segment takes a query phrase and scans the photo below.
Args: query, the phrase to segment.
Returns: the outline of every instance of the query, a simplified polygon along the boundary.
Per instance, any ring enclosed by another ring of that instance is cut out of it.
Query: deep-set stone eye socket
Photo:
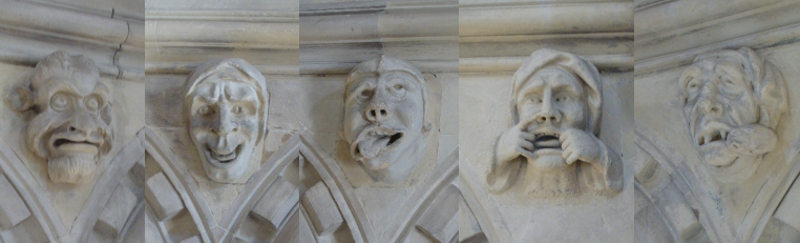
[[[237,105],[235,106],[231,109],[231,112],[238,115],[238,114],[242,114],[244,110],[243,107]]]
[[[363,101],[369,100],[374,95],[374,91],[370,89],[363,89],[359,94],[358,98]]]
[[[89,96],[91,97],[87,97],[84,101],[84,105],[87,109],[91,111],[95,111],[99,109],[100,105],[100,101],[98,97],[94,96]]]
[[[209,115],[213,113],[213,109],[210,106],[206,105],[202,105],[204,106],[199,107],[196,112],[197,114],[205,116]]]
[[[69,106],[70,104],[70,100],[69,96],[63,93],[57,93],[51,98],[50,103],[52,109],[58,111],[62,111],[66,110]]]

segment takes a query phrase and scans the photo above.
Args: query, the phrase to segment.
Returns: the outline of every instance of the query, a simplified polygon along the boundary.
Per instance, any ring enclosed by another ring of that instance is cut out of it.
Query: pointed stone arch
[[[648,212],[661,220],[661,226],[666,228],[670,237],[675,242],[701,242],[708,240],[715,242],[730,242],[734,235],[717,213],[713,212],[715,201],[702,187],[697,175],[689,168],[684,159],[677,154],[675,150],[648,128],[635,122],[635,134],[636,156],[634,160],[634,179],[635,195],[637,203],[635,209],[636,219],[646,219]],[[644,234],[649,229],[637,229],[634,231]]]

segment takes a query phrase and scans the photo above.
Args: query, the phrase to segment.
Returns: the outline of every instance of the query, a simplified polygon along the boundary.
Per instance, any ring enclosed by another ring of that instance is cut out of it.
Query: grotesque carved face
[[[758,122],[759,112],[751,83],[744,70],[742,63],[731,59],[712,59],[697,62],[686,70],[681,77],[684,91],[687,95],[683,111],[689,122],[689,130],[695,146],[699,149],[702,157],[708,162],[714,165],[721,165],[728,164],[736,157],[725,149],[727,137],[733,129],[744,125]]]
[[[387,168],[395,162],[399,157],[420,140],[423,123],[423,109],[422,88],[419,82],[406,72],[393,71],[379,74],[379,76],[363,77],[357,80],[348,88],[345,105],[344,134],[350,146],[351,153],[356,160],[361,161],[369,170],[378,170]]]
[[[47,57],[38,64],[29,86],[24,85],[8,96],[7,100],[14,109],[20,111],[33,110],[36,114],[27,127],[27,147],[36,154],[48,160],[48,175],[54,183],[76,183],[93,176],[97,161],[110,150],[112,139],[112,127],[111,96],[108,87],[100,82],[98,72],[92,61],[82,56],[71,56],[63,52],[57,52]]]
[[[187,104],[189,119],[189,130],[192,141],[201,158],[207,176],[212,180],[219,182],[233,182],[244,174],[247,168],[256,143],[261,136],[262,121],[265,111],[266,102],[259,93],[257,88],[265,85],[263,78],[254,68],[250,67],[250,75],[259,77],[254,79],[241,74],[246,72],[237,70],[245,61],[237,59],[231,59],[231,63],[223,61],[200,72],[206,72],[190,83],[197,83],[187,92]]]
[[[551,66],[540,70],[533,75],[519,91],[516,97],[517,109],[521,121],[527,128],[527,132],[536,136],[534,142],[533,140],[535,160],[529,162],[537,168],[544,169],[565,166],[562,148],[559,137],[562,132],[569,128],[585,129],[588,109],[584,97],[584,88],[580,81],[571,73],[558,66]]]

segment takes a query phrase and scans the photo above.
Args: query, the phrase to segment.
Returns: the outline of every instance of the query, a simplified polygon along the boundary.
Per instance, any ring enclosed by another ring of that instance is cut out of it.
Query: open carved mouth
[[[83,139],[75,138],[58,138],[53,141],[52,146],[54,148],[63,151],[67,151],[85,153],[96,153],[98,148],[100,147],[100,144]]]
[[[217,151],[206,145],[206,152],[208,156],[212,159],[217,161],[217,162],[225,164],[225,163],[229,163],[235,160],[240,152],[241,150],[242,145],[241,144],[237,146],[233,150],[229,151]]]
[[[561,149],[561,143],[559,139],[560,134],[556,132],[545,132],[541,133],[535,133],[535,138],[533,144],[536,149]]]
[[[394,149],[399,143],[402,140],[404,133],[401,131],[390,129],[374,129],[359,137],[356,141],[356,145],[354,149],[354,154],[369,158],[374,158],[382,151]]]
[[[696,137],[696,141],[697,145],[702,146],[706,145],[714,142],[725,141],[729,132],[728,130],[724,129],[706,129],[700,133]]]

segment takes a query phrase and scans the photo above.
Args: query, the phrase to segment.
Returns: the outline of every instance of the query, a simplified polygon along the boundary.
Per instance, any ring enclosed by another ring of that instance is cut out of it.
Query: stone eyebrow
[[[251,93],[244,93],[244,96],[240,97],[236,97],[232,96],[231,95],[226,93],[227,98],[232,101],[236,102],[249,101],[254,101],[252,102],[259,100]]]
[[[527,81],[530,83],[534,83],[530,86],[526,85],[526,87],[519,91],[518,94],[519,97],[523,97],[530,94],[535,93],[539,90],[544,86],[544,83],[541,78],[536,78],[538,79]]]
[[[72,84],[69,82],[57,82],[51,81],[45,86],[39,89],[49,94],[52,94],[56,92],[65,92],[76,95],[80,95],[77,91],[76,93],[77,88]]]
[[[348,96],[353,95],[355,95],[359,91],[366,88],[366,87],[370,87],[374,86],[374,82],[372,81],[361,81],[361,79],[368,78],[370,77],[368,75],[367,77],[361,78],[360,77],[359,83],[355,85],[351,85],[347,92]]]

